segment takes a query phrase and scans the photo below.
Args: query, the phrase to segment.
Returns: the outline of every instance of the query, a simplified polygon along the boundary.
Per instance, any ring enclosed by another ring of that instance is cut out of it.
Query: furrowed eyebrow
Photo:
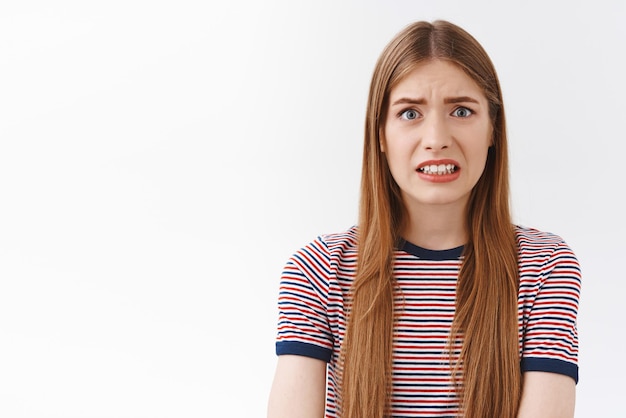
[[[425,104],[426,100],[422,98],[400,98],[392,103],[392,107],[393,106],[400,104]]]
[[[479,101],[469,96],[460,96],[458,97],[450,97],[444,99],[444,104],[467,103],[467,102],[479,104]],[[417,104],[419,105],[427,103],[426,99],[422,98],[412,98],[404,97],[398,99],[391,104],[391,106],[402,104]]]
[[[479,104],[478,100],[468,96],[459,96],[461,97],[457,97],[445,98],[444,101],[445,104],[450,104],[468,102]]]

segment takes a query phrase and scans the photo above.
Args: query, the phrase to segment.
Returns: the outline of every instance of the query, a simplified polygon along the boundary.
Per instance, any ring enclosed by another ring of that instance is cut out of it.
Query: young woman
[[[580,288],[580,267],[574,254],[560,236],[512,224],[509,208],[508,161],[504,111],[498,78],[488,55],[472,36],[459,27],[444,21],[413,23],[398,34],[384,50],[376,66],[371,84],[366,119],[359,224],[341,233],[321,236],[294,254],[284,268],[278,301],[279,317],[276,351],[279,357],[268,406],[268,417],[340,417],[344,418],[433,417],[498,418],[521,417],[572,417],[578,373],[576,321]]]

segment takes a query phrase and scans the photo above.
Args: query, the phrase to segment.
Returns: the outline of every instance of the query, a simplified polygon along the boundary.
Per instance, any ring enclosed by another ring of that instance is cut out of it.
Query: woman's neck
[[[420,247],[433,250],[442,250],[454,248],[466,244],[468,237],[465,212],[465,209],[460,209],[455,205],[450,206],[444,205],[429,205],[429,207],[417,209],[407,209],[408,214],[408,218],[405,226],[402,230],[402,237],[406,240]]]

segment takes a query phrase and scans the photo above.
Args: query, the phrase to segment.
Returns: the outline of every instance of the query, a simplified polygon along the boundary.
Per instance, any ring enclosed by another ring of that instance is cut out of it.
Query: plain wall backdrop
[[[365,103],[374,62],[392,36],[413,20],[447,19],[464,27],[482,43],[497,67],[504,93],[511,150],[511,180],[515,222],[560,234],[578,254],[584,277],[579,319],[580,347],[580,381],[577,391],[577,417],[623,417],[626,332],[623,319],[625,210],[623,156],[625,79],[626,3],[621,1],[293,1],[13,1],[0,2],[0,416],[9,418],[184,417],[263,417],[275,364],[274,345],[278,280],[285,261],[294,251],[322,233],[343,230],[356,222]]]

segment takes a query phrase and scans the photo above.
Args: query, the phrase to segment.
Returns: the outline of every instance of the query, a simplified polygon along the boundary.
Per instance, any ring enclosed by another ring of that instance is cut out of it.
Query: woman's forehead
[[[389,97],[392,102],[400,96],[408,96],[414,98],[424,98],[436,96],[475,96],[476,99],[486,99],[483,89],[458,65],[448,60],[435,59],[417,63],[391,88]]]

